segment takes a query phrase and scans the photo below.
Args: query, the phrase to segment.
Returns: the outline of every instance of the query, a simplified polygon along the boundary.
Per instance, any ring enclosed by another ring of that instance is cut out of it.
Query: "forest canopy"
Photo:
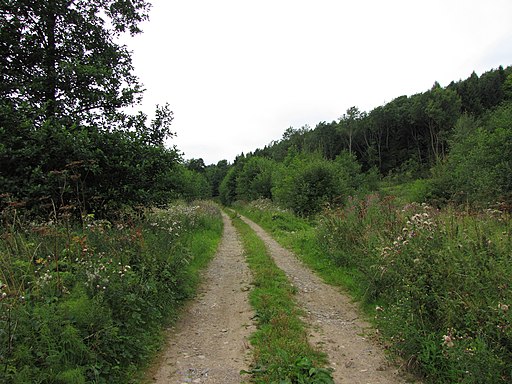
[[[512,117],[509,112],[512,100],[512,67],[498,67],[479,76],[474,72],[467,79],[449,83],[445,88],[436,82],[430,90],[410,96],[401,96],[368,112],[361,111],[355,106],[350,108],[336,121],[318,123],[314,129],[307,126],[286,129],[281,139],[251,153],[237,157],[221,186],[219,195],[224,203],[257,198],[270,198],[300,214],[316,213],[327,203],[342,202],[350,195],[376,188],[376,181],[380,178],[395,182],[405,182],[420,179],[426,180],[418,198],[431,200],[439,204],[450,202],[486,206],[494,204],[510,205],[512,194],[511,178],[512,172],[511,153]],[[304,199],[301,204],[296,199]]]
[[[0,6],[0,167],[1,209],[10,206],[25,206],[33,213],[45,216],[64,213],[79,217],[87,213],[102,216],[112,215],[123,207],[162,205],[174,198],[193,195],[187,182],[198,183],[189,176],[178,149],[164,147],[165,140],[173,135],[170,128],[174,115],[167,104],[156,107],[155,116],[150,122],[144,113],[129,114],[126,107],[135,107],[142,97],[142,87],[135,75],[130,52],[119,41],[119,35],[140,33],[139,23],[147,19],[150,4],[143,0],[68,1],[52,0],[42,2],[6,0]]]

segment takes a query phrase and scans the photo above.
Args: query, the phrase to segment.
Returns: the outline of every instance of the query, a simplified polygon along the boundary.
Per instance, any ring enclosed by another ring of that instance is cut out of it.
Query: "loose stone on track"
[[[169,331],[169,344],[161,359],[159,367],[153,376],[154,383],[216,383],[220,384],[241,383],[244,379],[240,374],[240,370],[249,368],[250,358],[248,337],[254,330],[253,321],[254,313],[248,301],[248,288],[251,282],[251,275],[243,255],[243,249],[237,234],[228,217],[223,214],[224,234],[215,258],[211,261],[204,275],[204,282],[201,286],[199,295],[187,307],[175,327]]]

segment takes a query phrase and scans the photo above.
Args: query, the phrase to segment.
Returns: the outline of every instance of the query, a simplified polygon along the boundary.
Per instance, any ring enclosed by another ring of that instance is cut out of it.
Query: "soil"
[[[224,384],[247,382],[249,377],[240,374],[241,370],[249,368],[251,357],[249,336],[256,329],[252,319],[254,315],[248,300],[251,281],[251,274],[244,260],[243,249],[237,234],[228,217],[224,215],[224,234],[217,253],[204,274],[204,280],[198,297],[189,304],[175,327],[169,329],[168,344],[151,375],[153,383],[220,383]],[[296,300],[305,312],[304,321],[309,327],[310,342],[326,354],[333,373],[334,383],[373,384],[404,383],[409,382],[401,372],[387,360],[383,351],[371,336],[375,331],[359,315],[356,305],[338,289],[324,283],[290,252],[279,245],[260,227],[246,218],[241,218],[250,225],[263,240],[279,268],[283,270],[297,290]]]
[[[390,363],[383,351],[376,341],[375,330],[371,328],[370,324],[362,319],[357,307],[348,296],[335,287],[326,284],[316,275],[299,261],[296,256],[273,240],[261,227],[244,217],[243,219],[264,241],[278,267],[285,272],[289,280],[297,289],[296,300],[305,312],[304,320],[309,326],[310,343],[327,354],[335,383],[372,384],[405,383],[409,382],[398,368]]]
[[[203,277],[203,283],[200,288],[198,296],[189,304],[174,327],[169,330],[168,343],[152,376],[153,383],[216,383],[221,384],[240,383],[245,381],[239,371],[249,368],[250,360],[249,335],[256,329],[251,319],[255,316],[248,300],[248,293],[250,289],[251,275],[244,258],[242,245],[235,229],[227,216],[223,215],[224,233],[215,258],[211,261]]]

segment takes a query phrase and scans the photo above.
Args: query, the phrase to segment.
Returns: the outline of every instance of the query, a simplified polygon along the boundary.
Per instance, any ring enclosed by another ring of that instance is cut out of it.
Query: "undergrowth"
[[[254,346],[254,363],[252,369],[246,373],[251,374],[252,383],[333,383],[329,369],[321,368],[325,361],[325,357],[309,345],[305,328],[299,317],[300,313],[295,303],[294,297],[294,289],[283,272],[275,264],[268,254],[264,243],[245,223],[236,217],[232,222],[241,234],[247,259],[254,277],[254,288],[251,292],[250,297],[251,304],[255,308],[258,325],[258,329],[252,336],[251,341]]]
[[[141,366],[145,364],[162,342],[160,328],[175,316],[180,304],[193,293],[197,280],[197,271],[213,256],[222,231],[222,223],[218,208],[203,202],[193,205],[177,204],[165,210],[148,211],[143,217],[134,217],[118,223],[95,220],[93,216],[85,217],[83,225],[76,227],[62,219],[39,224],[26,224],[19,220],[16,210],[5,216],[0,239],[0,383],[56,383],[69,384],[92,383],[127,383],[136,382]]]
[[[509,214],[493,209],[477,212],[462,212],[453,208],[435,209],[425,204],[400,204],[392,198],[370,195],[360,199],[349,199],[345,206],[325,209],[315,222],[307,223],[264,202],[257,202],[244,206],[243,212],[273,233],[277,240],[292,249],[331,283],[345,285],[343,276],[357,276],[357,279],[348,279],[350,289],[362,302],[368,314],[375,318],[375,324],[380,329],[388,348],[404,359],[410,369],[422,375],[428,383],[507,383],[512,381],[512,291],[511,287],[512,275],[512,222]],[[343,277],[339,279],[333,278],[337,273]]]

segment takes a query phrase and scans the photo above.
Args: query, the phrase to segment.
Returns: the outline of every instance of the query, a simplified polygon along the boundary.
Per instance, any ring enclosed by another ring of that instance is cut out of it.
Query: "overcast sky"
[[[318,122],[337,120],[352,105],[366,112],[397,97],[427,91],[437,80],[443,87],[453,80],[466,79],[474,69],[478,75],[500,65],[512,65],[512,0],[296,0],[149,0],[153,5],[149,21],[142,24],[143,34],[129,39],[127,45],[133,52],[135,72],[145,86],[144,101],[140,108],[151,116],[155,105],[169,102],[175,117],[172,127],[177,136],[171,140],[184,154],[184,159],[203,158],[207,165],[223,159],[232,162],[238,154],[252,151],[280,138],[287,127],[299,128],[307,124],[314,128]]]

